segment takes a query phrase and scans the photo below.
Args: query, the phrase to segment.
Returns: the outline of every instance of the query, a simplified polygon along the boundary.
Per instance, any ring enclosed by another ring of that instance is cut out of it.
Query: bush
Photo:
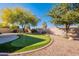
[[[36,29],[32,29],[31,32],[33,33],[37,33],[37,30]]]
[[[46,34],[47,33],[46,30],[40,29],[32,29],[31,32],[34,33],[42,34]]]
[[[10,26],[10,30],[15,33],[17,33],[19,28],[19,27],[15,25],[11,25],[13,26]]]
[[[17,29],[12,31],[13,33],[17,33],[19,31]]]
[[[47,33],[46,30],[42,29],[37,29],[37,32],[40,34],[46,34]]]

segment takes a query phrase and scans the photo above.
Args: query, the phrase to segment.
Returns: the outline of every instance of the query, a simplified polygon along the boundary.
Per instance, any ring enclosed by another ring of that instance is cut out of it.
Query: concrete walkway
[[[38,51],[33,52],[28,54],[22,54],[20,55],[27,56],[25,55],[32,56],[67,56],[71,55],[69,56],[74,55],[79,55],[79,41],[73,40],[68,40],[59,36],[53,35],[51,35],[51,38],[55,40],[54,41],[49,47],[42,49]]]
[[[5,34],[0,34],[0,44],[1,44],[14,40],[18,38],[17,34],[15,33],[16,34],[12,33],[3,33]]]

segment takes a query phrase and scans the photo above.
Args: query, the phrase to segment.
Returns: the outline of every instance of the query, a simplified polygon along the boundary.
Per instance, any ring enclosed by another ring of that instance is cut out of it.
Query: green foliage
[[[37,24],[38,20],[36,17],[37,16],[34,16],[31,12],[20,8],[16,8],[15,10],[16,20],[19,24],[20,25],[23,27],[25,27],[25,25],[30,24],[35,26]]]
[[[47,28],[47,24],[48,23],[44,22],[43,21],[42,26],[45,30]]]
[[[3,26],[2,22],[1,24],[0,22],[0,28],[4,27]]]
[[[0,23],[0,28],[7,28],[10,27],[4,24],[5,23]]]
[[[11,31],[15,30],[19,28],[19,26],[13,25],[9,27]]]
[[[74,24],[78,24],[79,22],[79,6],[78,8],[79,4],[77,4],[71,3],[73,4],[69,3],[71,4],[65,3],[60,3],[62,4],[58,4],[54,9],[50,10],[49,14],[47,14],[51,17],[52,17],[53,20],[50,22],[53,23],[56,25],[61,26],[61,25],[65,26],[66,33],[70,32],[69,31],[70,26]]]
[[[38,22],[38,18],[29,11],[25,10],[21,8],[16,8],[12,9],[8,8],[5,8],[2,13],[2,17],[1,15],[3,21],[5,25],[16,24],[22,26],[23,30],[25,27],[25,25],[29,24],[33,26],[36,26]]]
[[[50,22],[53,22],[55,24],[62,25],[67,24],[71,24],[69,25],[75,24],[79,22],[79,18],[78,20],[79,16],[79,12],[76,10],[79,8],[75,8],[74,10],[74,6],[72,9],[72,5],[74,4],[68,4],[64,3],[63,5],[63,3],[56,6],[56,7],[49,12],[49,16],[50,16],[54,19]]]

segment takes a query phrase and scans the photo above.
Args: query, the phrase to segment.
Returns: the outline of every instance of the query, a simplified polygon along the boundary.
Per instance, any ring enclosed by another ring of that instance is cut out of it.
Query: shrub
[[[19,27],[15,25],[11,25],[13,26],[10,26],[10,30],[15,33],[18,32]]]
[[[37,30],[36,29],[32,29],[31,32],[33,33],[37,33]]]

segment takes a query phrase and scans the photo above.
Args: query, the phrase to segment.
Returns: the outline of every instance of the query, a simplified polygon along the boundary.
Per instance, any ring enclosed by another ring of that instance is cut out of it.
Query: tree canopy
[[[55,7],[50,10],[48,15],[51,17],[52,17],[53,20],[51,20],[52,24],[53,22],[54,24],[59,26],[62,25],[65,27],[66,33],[70,32],[69,31],[70,26],[74,24],[74,25],[79,23],[79,10],[78,12],[79,8],[79,4],[77,4],[71,3],[73,4],[69,3],[70,4],[64,3],[60,3],[62,4],[59,4]]]
[[[38,18],[34,15],[33,15],[31,11],[26,10],[22,8],[17,8],[9,9],[11,8],[6,8],[2,10],[2,16],[1,17],[3,21],[5,24],[5,25],[16,24],[22,26],[22,28],[24,28],[26,24],[30,24],[32,26],[36,26],[38,22]]]

